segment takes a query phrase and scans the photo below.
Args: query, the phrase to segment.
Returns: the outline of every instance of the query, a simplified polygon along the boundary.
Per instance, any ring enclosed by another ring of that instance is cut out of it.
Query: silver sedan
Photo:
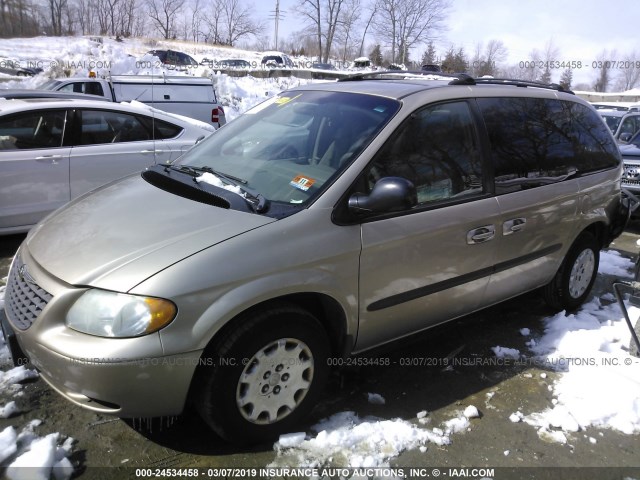
[[[92,100],[27,99],[22,100],[0,100],[0,235],[26,231],[49,213],[73,199],[104,184],[132,173],[141,171],[153,164],[170,162],[213,132],[214,128],[205,123],[160,111],[141,104],[113,104]]]

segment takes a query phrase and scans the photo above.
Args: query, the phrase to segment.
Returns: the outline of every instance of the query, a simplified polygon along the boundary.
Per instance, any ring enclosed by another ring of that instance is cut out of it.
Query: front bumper
[[[27,345],[23,346],[30,361],[50,387],[70,401],[92,411],[124,417],[151,417],[177,415],[183,412],[192,376],[200,358],[201,352],[191,352],[187,354],[131,360],[97,357],[91,358],[74,358],[62,355],[40,345]]]
[[[40,267],[24,248],[17,255],[12,265],[7,286],[4,311],[0,317],[2,328],[16,365],[30,362],[39,372],[40,376],[55,390],[73,403],[93,411],[125,417],[149,417],[177,415],[183,412],[194,373],[201,360],[202,349],[166,356],[158,333],[132,338],[105,338],[84,334],[68,328],[64,321],[69,308],[85,290],[68,285],[53,277]]]

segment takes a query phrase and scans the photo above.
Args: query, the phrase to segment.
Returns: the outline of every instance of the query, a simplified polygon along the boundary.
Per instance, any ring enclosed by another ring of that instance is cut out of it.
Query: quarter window
[[[604,123],[598,118],[596,113],[581,104],[556,100],[532,98],[482,98],[477,100],[483,115],[491,146],[491,155],[494,166],[496,193],[503,194],[556,183],[581,174],[615,166],[618,162],[612,137]]]
[[[428,107],[415,113],[401,126],[396,134],[383,148],[368,171],[368,185],[369,191],[379,178],[391,176],[403,177],[413,182],[417,190],[418,204],[426,204],[453,199],[462,198],[483,192],[483,176],[482,159],[469,106],[466,102],[452,102]]]

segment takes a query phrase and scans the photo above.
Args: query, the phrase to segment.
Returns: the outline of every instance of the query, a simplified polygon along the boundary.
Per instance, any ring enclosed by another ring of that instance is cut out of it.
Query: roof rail
[[[371,71],[352,74],[338,79],[339,82],[344,81],[377,80],[402,79],[406,79],[424,77],[433,77],[433,79],[445,80],[448,79],[453,78],[459,81],[469,79],[474,80],[468,75],[460,73],[453,74],[438,72],[420,71],[394,70],[383,70],[379,71]]]
[[[475,84],[486,84],[509,85],[520,87],[527,87],[544,88],[566,93],[573,94],[575,93],[569,89],[567,89],[560,85],[555,83],[547,83],[532,81],[518,79],[485,77],[487,78],[477,78],[473,79]],[[456,84],[458,83],[451,82],[451,84]]]
[[[346,81],[375,80],[403,79],[423,77],[432,77],[436,79],[444,80],[452,78],[448,85],[476,85],[485,84],[510,85],[520,87],[532,87],[549,89],[570,94],[574,94],[574,92],[555,83],[547,83],[517,79],[485,77],[481,78],[474,78],[467,74],[463,73],[452,73],[418,71],[382,70],[384,71],[376,71],[357,73],[338,79],[339,82]]]

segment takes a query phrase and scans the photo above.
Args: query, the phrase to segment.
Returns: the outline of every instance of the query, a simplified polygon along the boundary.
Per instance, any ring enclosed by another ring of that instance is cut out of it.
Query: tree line
[[[640,65],[636,64],[637,52],[628,52],[622,55],[606,51],[600,53],[592,66],[558,62],[561,57],[559,47],[549,40],[543,48],[532,50],[527,60],[515,65],[506,65],[508,50],[502,41],[495,39],[476,45],[471,52],[453,44],[442,48],[452,0],[298,0],[285,14],[288,20],[294,20],[301,28],[284,39],[271,37],[271,24],[281,12],[274,9],[270,18],[259,18],[249,0],[0,0],[0,38],[43,35],[109,35],[117,38],[138,37],[159,37],[163,39],[178,39],[257,50],[278,49],[294,55],[304,54],[325,63],[332,61],[346,62],[360,56],[367,56],[378,66],[398,65],[414,69],[424,64],[438,64],[445,71],[467,73],[474,76],[490,75],[549,83],[553,81],[569,88],[593,89],[602,92],[610,90],[628,90],[640,85]],[[572,85],[575,68],[591,68],[593,84]],[[628,60],[612,68],[608,59]]]

